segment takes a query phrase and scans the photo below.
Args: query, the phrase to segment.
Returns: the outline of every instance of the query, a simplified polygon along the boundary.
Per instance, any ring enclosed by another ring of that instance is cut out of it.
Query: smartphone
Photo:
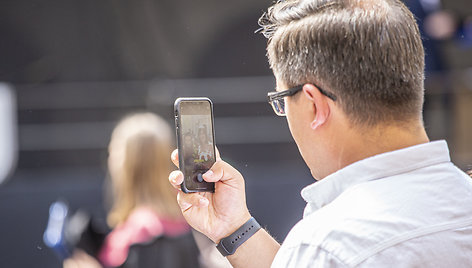
[[[214,183],[209,183],[203,180],[202,176],[216,162],[213,115],[213,105],[210,99],[204,98],[185,97],[176,99],[174,105],[175,121],[177,140],[177,145],[179,153],[179,167],[185,177],[181,186],[182,191],[186,193],[195,192],[214,192]]]

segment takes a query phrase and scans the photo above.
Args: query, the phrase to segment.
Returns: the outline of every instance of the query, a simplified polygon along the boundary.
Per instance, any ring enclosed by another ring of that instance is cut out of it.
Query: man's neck
[[[375,127],[366,132],[357,133],[365,137],[360,141],[362,142],[353,145],[354,152],[353,157],[358,159],[351,159],[351,163],[371,156],[387,152],[393,151],[412,146],[428,142],[430,141],[421,123],[417,123],[415,124],[410,124],[407,126],[390,124],[392,125],[384,125]]]
[[[319,177],[324,177],[353,163],[372,156],[412,146],[424,143],[429,142],[429,139],[420,120],[403,125],[395,124],[385,124],[373,127],[360,129],[356,128],[347,129],[346,132],[340,133],[336,139],[334,159],[338,160],[334,163],[330,170],[325,170],[326,174]]]

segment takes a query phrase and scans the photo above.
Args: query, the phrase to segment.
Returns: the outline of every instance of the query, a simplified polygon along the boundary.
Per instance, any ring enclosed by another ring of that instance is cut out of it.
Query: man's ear
[[[330,112],[330,107],[328,103],[328,98],[319,91],[317,87],[312,84],[305,84],[303,87],[303,92],[309,101],[311,101],[314,108],[315,113],[313,121],[311,123],[311,129],[315,130],[326,122],[329,116]]]

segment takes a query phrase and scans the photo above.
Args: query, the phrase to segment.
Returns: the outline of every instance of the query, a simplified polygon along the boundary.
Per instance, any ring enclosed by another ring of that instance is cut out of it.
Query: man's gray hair
[[[414,17],[400,0],[302,0],[300,1],[280,1],[273,5],[259,20],[262,32],[268,39],[267,53],[270,66],[278,78],[290,87],[306,83],[315,83],[338,96],[341,107],[354,124],[375,125],[382,122],[400,122],[421,117],[424,89],[424,53],[419,31]]]

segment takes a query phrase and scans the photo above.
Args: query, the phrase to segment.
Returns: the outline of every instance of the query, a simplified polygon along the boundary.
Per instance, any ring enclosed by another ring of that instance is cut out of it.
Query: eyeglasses
[[[293,87],[283,91],[277,92],[270,92],[267,94],[269,105],[270,103],[275,113],[279,116],[286,116],[285,109],[285,102],[284,98],[286,97],[295,95],[297,93],[302,90],[304,85],[300,85]],[[336,101],[337,97],[333,94],[324,90],[320,87],[314,84],[322,94],[326,96],[334,101]]]

